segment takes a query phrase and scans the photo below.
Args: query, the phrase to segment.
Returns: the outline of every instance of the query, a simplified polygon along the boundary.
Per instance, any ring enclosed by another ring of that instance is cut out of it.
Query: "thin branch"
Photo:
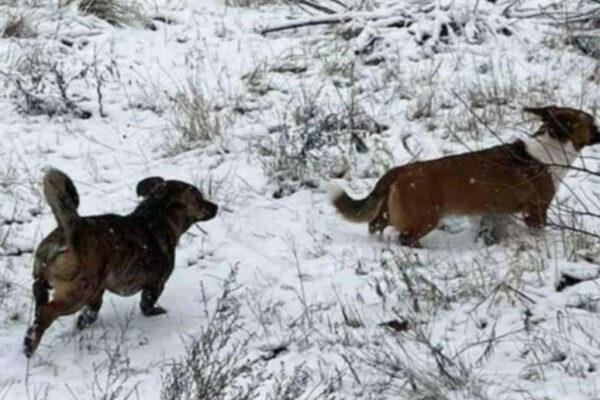
[[[330,17],[319,18],[308,20],[302,20],[292,23],[275,26],[270,28],[266,28],[260,31],[261,36],[266,34],[280,31],[304,27],[320,25],[339,24],[348,22],[352,20],[352,18],[348,16],[342,16],[334,15]]]
[[[316,3],[306,0],[287,0],[287,2],[288,2],[305,5],[306,6],[331,15],[336,13],[336,11]]]
[[[597,234],[584,229],[582,229],[566,225],[558,224],[550,222],[549,221],[546,225],[549,227],[555,228],[559,230],[566,230],[571,232],[578,233],[598,239],[600,239],[600,235]]]
[[[329,0],[332,2],[336,4],[337,4],[343,8],[347,10],[348,9],[350,8],[344,3],[339,0]]]
[[[403,9],[397,8],[384,13],[380,11],[372,12],[365,12],[343,13],[332,14],[326,17],[319,17],[299,20],[289,23],[278,25],[260,30],[260,34],[263,35],[270,33],[302,27],[305,27],[319,25],[329,25],[346,23],[356,19],[369,20],[375,20],[388,19],[397,14],[404,15]],[[397,19],[393,18],[394,24],[398,23]]]

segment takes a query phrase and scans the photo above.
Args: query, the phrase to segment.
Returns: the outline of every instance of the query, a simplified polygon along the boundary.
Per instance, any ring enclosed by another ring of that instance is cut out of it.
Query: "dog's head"
[[[181,212],[193,222],[205,221],[214,218],[218,210],[217,205],[205,199],[200,191],[194,186],[184,182],[176,180],[165,180],[160,177],[149,177],[141,181],[137,184],[136,191],[137,195],[149,200],[158,202],[166,209]]]
[[[538,115],[545,124],[539,132],[547,133],[552,137],[562,143],[570,141],[577,151],[586,146],[600,143],[600,134],[594,120],[593,116],[583,111],[564,107],[549,106],[537,108],[524,107],[524,111]]]

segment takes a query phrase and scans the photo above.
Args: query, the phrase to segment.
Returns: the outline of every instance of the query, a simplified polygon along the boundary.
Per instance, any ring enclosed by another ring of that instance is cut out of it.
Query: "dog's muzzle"
[[[199,220],[204,221],[209,220],[215,217],[218,211],[218,206],[215,204],[210,202],[206,202],[205,205],[205,212],[201,216]]]
[[[599,144],[600,142],[600,134],[597,127],[594,125],[593,124],[592,130],[591,139],[589,144],[592,145]]]

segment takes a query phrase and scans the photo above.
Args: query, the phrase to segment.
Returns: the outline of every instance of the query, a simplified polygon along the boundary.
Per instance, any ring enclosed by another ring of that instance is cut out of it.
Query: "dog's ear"
[[[146,198],[149,197],[154,197],[158,198],[162,197],[166,194],[167,184],[163,178],[159,177],[150,177],[142,180],[137,184],[136,188],[136,192],[138,196]]]
[[[553,137],[559,141],[564,142],[570,139],[575,139],[571,137],[575,132],[572,132],[575,126],[579,124],[580,120],[580,114],[577,110],[553,106],[546,106],[548,107],[534,108],[526,107],[522,110],[540,116],[542,120],[549,129],[548,133]]]
[[[535,114],[541,117],[544,122],[549,124],[551,127],[562,128],[568,127],[570,125],[578,123],[591,116],[579,110],[564,107],[548,106],[547,107],[535,108],[525,107],[523,111]],[[589,119],[593,121],[593,117]]]
[[[524,106],[523,111],[537,115],[542,118],[545,122],[548,122],[555,119],[554,115],[555,115],[557,111],[557,107],[555,106],[547,106],[545,107],[525,107]]]

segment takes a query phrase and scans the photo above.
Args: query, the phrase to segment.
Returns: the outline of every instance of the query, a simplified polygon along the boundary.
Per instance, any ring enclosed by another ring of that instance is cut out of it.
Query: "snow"
[[[338,185],[332,182],[327,182],[325,188],[330,201],[332,202],[341,196],[344,192],[344,190]]]
[[[0,341],[0,399],[37,399],[100,398],[110,392],[117,398],[159,399],[165,373],[186,352],[186,343],[206,330],[232,269],[238,271],[232,294],[239,306],[241,326],[221,353],[243,342],[242,359],[255,360],[253,374],[261,372],[259,398],[282,399],[276,383],[307,375],[306,382],[294,381],[297,391],[288,398],[369,399],[441,394],[447,398],[531,399],[598,399],[600,353],[598,238],[550,226],[539,232],[530,232],[515,215],[509,238],[491,247],[474,241],[476,226],[454,218],[422,240],[423,249],[401,248],[391,227],[381,236],[370,236],[366,225],[344,222],[329,203],[327,181],[340,182],[355,199],[370,192],[375,181],[391,166],[484,148],[530,135],[541,123],[520,111],[524,106],[565,105],[593,112],[599,100],[596,61],[578,52],[566,39],[567,32],[543,15],[564,15],[564,3],[518,1],[477,2],[477,9],[469,0],[418,2],[370,1],[346,14],[358,17],[347,25],[317,26],[262,35],[257,31],[297,19],[316,20],[324,15],[283,2],[247,7],[227,6],[223,0],[187,1],[158,1],[138,6],[143,15],[168,17],[170,24],[154,20],[155,32],[138,23],[116,27],[100,19],[55,4],[14,2],[0,6],[0,11],[28,11],[36,36],[0,39]],[[80,215],[130,212],[136,206],[135,184],[153,174],[196,184],[220,208],[217,218],[194,226],[178,243],[176,267],[159,302],[169,313],[146,319],[138,309],[139,296],[123,297],[107,293],[97,323],[82,332],[75,329],[76,315],[59,318],[46,333],[35,355],[28,361],[22,353],[23,337],[32,317],[32,252],[56,223],[41,194],[41,175],[50,166],[69,173],[80,193]],[[597,234],[599,178],[593,175],[570,170],[562,181],[549,215],[550,221]],[[176,97],[199,87],[222,134],[210,142],[185,142],[173,126]],[[54,115],[25,112],[27,104],[16,87],[16,79],[47,102]],[[63,72],[70,100],[93,116],[83,120],[62,104],[53,69]],[[598,148],[584,148],[573,165],[598,173]],[[400,332],[379,325],[390,320],[408,321],[408,330]],[[557,291],[556,286],[565,274],[581,282]],[[408,16],[414,24],[406,28],[389,26]],[[281,345],[287,349],[270,360],[262,358]],[[352,125],[368,151],[347,133]],[[459,20],[460,33],[447,25]],[[98,91],[102,93],[103,118],[100,114]],[[388,126],[379,133],[375,123]],[[352,29],[367,25],[358,35]]]

